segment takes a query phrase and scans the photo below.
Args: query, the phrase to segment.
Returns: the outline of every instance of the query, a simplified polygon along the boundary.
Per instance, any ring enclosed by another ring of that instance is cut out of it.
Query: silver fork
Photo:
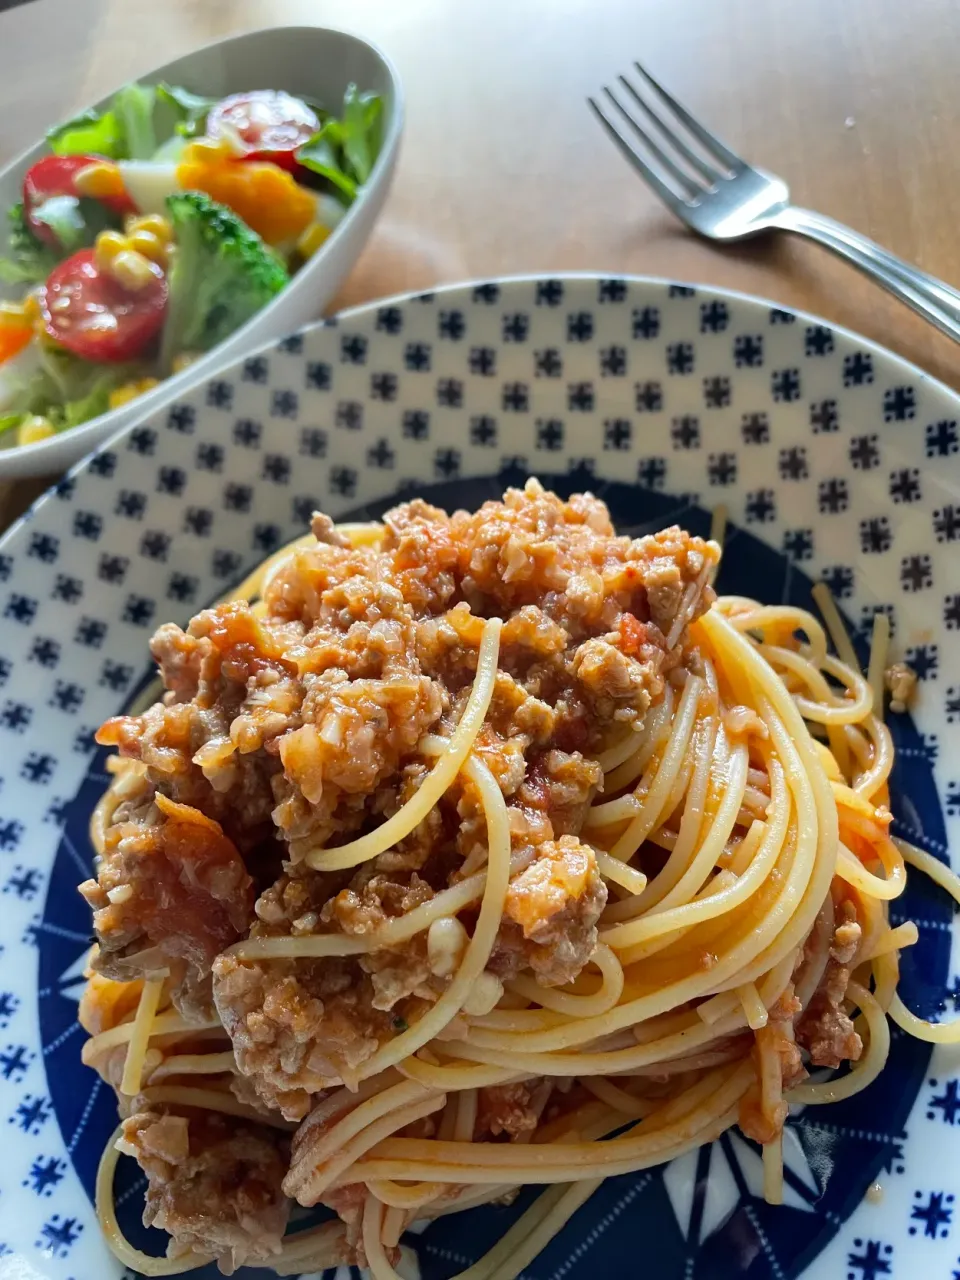
[[[907,263],[868,238],[833,219],[791,203],[787,184],[779,177],[749,164],[729,149],[637,62],[633,65],[646,89],[643,94],[625,75],[618,76],[619,93],[604,85],[602,98],[587,101],[619,149],[669,207],[687,225],[702,236],[724,242],[749,238],[770,230],[785,230],[812,238],[853,264],[951,337],[960,342],[960,291]]]

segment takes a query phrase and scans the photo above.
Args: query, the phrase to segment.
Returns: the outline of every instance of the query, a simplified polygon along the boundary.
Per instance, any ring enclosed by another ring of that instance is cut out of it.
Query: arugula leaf
[[[382,99],[373,92],[358,93],[356,85],[351,83],[346,90],[344,101],[343,126],[344,136],[343,145],[344,153],[358,184],[362,185],[368,180],[379,149],[379,121],[382,110]]]
[[[353,202],[357,194],[357,185],[353,178],[344,170],[342,157],[343,141],[343,127],[340,121],[330,118],[311,139],[296,151],[297,162],[327,180],[345,197],[348,204]]]
[[[123,129],[114,111],[110,110],[99,112],[88,110],[80,115],[51,129],[47,134],[47,140],[54,154],[65,155],[92,153],[115,159],[127,159],[126,142]]]
[[[157,138],[154,123],[154,111],[156,100],[156,92],[152,87],[131,83],[116,91],[111,102],[111,111],[119,123],[126,146],[126,154],[124,158],[136,160],[151,159],[157,147]]]
[[[198,95],[180,86],[173,86],[161,81],[156,87],[157,102],[158,108],[165,107],[164,120],[167,127],[161,129],[159,119],[157,130],[158,137],[176,135],[189,138],[200,135],[204,132],[207,115],[218,99]]]
[[[0,434],[7,432],[14,428],[18,427],[24,416],[22,413],[13,413],[0,416]]]
[[[342,118],[329,116],[316,134],[295,153],[298,162],[330,183],[348,205],[355,199],[359,189],[369,178],[381,146],[381,124],[383,105],[381,97],[373,92],[360,93],[352,82],[345,91]]]

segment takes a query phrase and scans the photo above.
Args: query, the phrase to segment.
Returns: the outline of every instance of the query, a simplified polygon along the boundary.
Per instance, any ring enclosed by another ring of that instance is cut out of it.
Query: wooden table
[[[960,41],[960,7],[955,0],[804,0],[522,0],[40,0],[0,16],[0,159],[6,159],[40,131],[127,79],[223,34],[282,23],[330,23],[373,37],[393,56],[407,88],[409,117],[397,176],[378,228],[338,299],[340,305],[462,278],[569,269],[646,273],[733,287],[818,313],[885,344],[953,386],[960,388],[959,348],[827,252],[785,236],[720,251],[684,232],[624,163],[585,107],[584,97],[639,57],[743,154],[787,177],[796,200],[848,223],[939,277],[960,286],[960,171],[956,157],[960,110],[955,64]],[[30,501],[39,487],[23,483],[0,497],[0,528]]]

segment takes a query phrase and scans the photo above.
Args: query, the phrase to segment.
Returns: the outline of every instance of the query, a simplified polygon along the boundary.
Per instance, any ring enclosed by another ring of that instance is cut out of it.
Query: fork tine
[[[724,143],[708,130],[639,63],[635,60],[634,67],[660,97],[671,109],[676,116],[713,156],[734,171],[744,168],[744,161],[727,147]]]
[[[685,198],[672,190],[650,166],[642,159],[593,97],[588,97],[587,102],[613,141],[627,160],[657,193],[666,205],[677,213],[687,203]]]
[[[654,155],[661,166],[674,180],[687,195],[702,194],[702,189],[690,175],[682,171],[668,154],[661,148],[628,110],[609,86],[604,86],[604,92],[611,102],[619,111],[630,127],[638,136],[650,152]]]
[[[680,136],[669,129],[666,123],[657,114],[625,76],[621,75],[617,78],[649,120],[656,126],[660,133],[676,151],[680,153],[691,167],[695,169],[707,182],[713,185],[722,180],[722,175],[692,150]]]

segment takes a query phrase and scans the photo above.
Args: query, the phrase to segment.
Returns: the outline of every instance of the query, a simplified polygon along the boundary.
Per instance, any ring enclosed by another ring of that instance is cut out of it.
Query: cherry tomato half
[[[102,160],[102,157],[90,154],[61,156],[46,156],[31,166],[24,177],[22,190],[25,217],[35,235],[44,242],[58,248],[58,240],[52,228],[32,216],[32,211],[47,200],[55,197],[70,196],[80,198],[74,182],[76,174],[83,169]],[[136,207],[126,194],[103,198],[101,203],[121,216],[136,211]]]
[[[39,297],[45,331],[54,341],[84,360],[102,363],[122,362],[138,357],[158,333],[163,323],[168,293],[166,280],[160,268],[154,265],[152,282],[135,292],[125,290],[111,277],[100,271],[95,262],[93,249],[83,249],[54,267]]]
[[[320,127],[316,114],[301,100],[283,91],[259,90],[229,96],[213,107],[208,116],[206,126],[207,135],[214,138],[225,136],[236,138],[247,148],[249,157],[272,162],[291,171],[297,167],[294,154]]]

